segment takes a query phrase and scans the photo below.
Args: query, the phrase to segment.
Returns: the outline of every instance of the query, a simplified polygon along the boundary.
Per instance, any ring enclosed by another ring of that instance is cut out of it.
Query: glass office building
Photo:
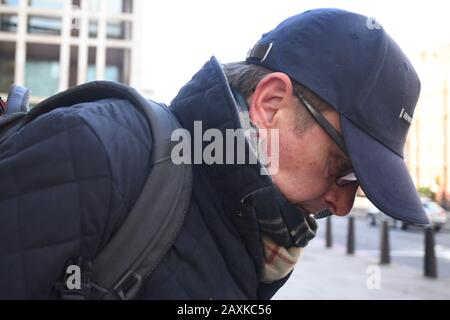
[[[84,82],[95,80],[107,80],[119,82],[139,87],[139,70],[133,62],[138,60],[139,48],[139,40],[135,31],[139,29],[139,7],[143,0],[0,0],[0,95],[4,96],[12,83],[23,84],[31,89],[35,103],[50,95]]]

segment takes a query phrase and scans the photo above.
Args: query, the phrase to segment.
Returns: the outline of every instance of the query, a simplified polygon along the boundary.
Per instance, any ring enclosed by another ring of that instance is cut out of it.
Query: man
[[[227,130],[256,128],[266,133],[268,155],[279,149],[277,170],[268,166],[270,175],[261,174],[262,165],[258,163],[232,164],[197,164],[193,166],[192,198],[184,223],[175,241],[156,269],[145,279],[137,297],[141,299],[270,299],[285,282],[298,261],[302,250],[316,234],[315,219],[332,214],[344,216],[351,210],[357,188],[361,186],[369,198],[384,212],[396,218],[413,223],[428,223],[403,159],[403,148],[420,90],[420,82],[411,64],[396,44],[373,19],[338,9],[317,9],[289,18],[272,31],[265,34],[250,52],[246,62],[222,65],[213,57],[180,92],[169,107],[184,128],[193,136],[197,135],[195,123],[202,123],[200,135],[213,128],[225,135]],[[21,286],[11,296],[38,298],[52,296],[52,285],[70,257],[79,256],[91,261],[118,230],[135,201],[150,170],[148,164],[152,149],[151,130],[135,112],[100,101],[82,109],[69,108],[52,112],[38,119],[18,137],[15,146],[21,146],[21,154],[9,146],[0,160],[0,174],[13,190],[3,190],[0,206],[19,212],[15,217],[5,215],[11,229],[8,249],[3,253],[10,269],[16,270],[12,279]],[[28,170],[28,180],[20,181],[14,175],[21,170]],[[279,146],[271,138],[273,132],[277,132]],[[41,172],[56,172],[43,180]],[[38,190],[30,189],[31,184],[42,186]],[[8,270],[4,261],[1,272]]]

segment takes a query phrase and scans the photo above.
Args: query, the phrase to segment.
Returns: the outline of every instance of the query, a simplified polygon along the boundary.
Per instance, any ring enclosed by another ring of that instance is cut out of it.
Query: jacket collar
[[[239,117],[238,108],[221,66],[214,56],[205,65],[192,79],[188,84],[183,87],[177,96],[172,102],[170,108],[178,118],[184,128],[190,132],[192,139],[194,139],[194,122],[201,121],[202,127],[202,134],[209,129],[218,129],[225,138],[227,129],[237,130],[242,128]],[[273,185],[270,177],[261,175],[261,167],[259,163],[242,165],[234,164],[215,164],[206,166],[207,173],[214,185],[225,198],[230,210],[239,211],[242,206],[242,199],[262,188]],[[209,142],[203,144],[203,149]]]
[[[213,186],[221,196],[226,212],[233,216],[242,214],[251,207],[255,214],[262,232],[265,228],[264,222],[271,226],[275,220],[280,225],[269,236],[280,245],[288,247],[293,246],[304,247],[314,237],[317,226],[312,218],[307,217],[285,199],[274,185],[270,176],[260,174],[262,169],[260,163],[252,164],[247,162],[246,164],[216,164],[203,166],[210,181]],[[222,68],[216,58],[212,57],[187,85],[182,88],[176,98],[172,101],[171,108],[183,127],[189,131],[193,140],[196,139],[194,125],[197,120],[202,122],[202,134],[209,129],[217,129],[225,138],[227,129],[242,129],[238,108],[234,97]],[[201,150],[205,148],[210,142],[205,142]],[[193,142],[192,151],[193,158],[195,149]],[[277,238],[276,234],[282,234],[282,237]],[[280,231],[284,228],[285,232]]]

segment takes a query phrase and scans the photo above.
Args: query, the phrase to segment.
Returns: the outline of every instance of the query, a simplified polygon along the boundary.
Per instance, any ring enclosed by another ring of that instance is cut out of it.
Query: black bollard
[[[390,264],[391,260],[390,257],[390,253],[389,232],[389,228],[388,221],[382,221],[381,228],[381,243],[380,260],[380,264]]]
[[[354,221],[354,217],[349,217],[348,221],[348,225],[347,244],[347,254],[352,255],[355,253],[355,240]]]
[[[332,241],[332,220],[331,222],[332,217],[331,216],[327,218],[326,227],[326,246],[327,248],[331,248],[333,244]]]
[[[434,278],[438,278],[437,268],[437,264],[435,252],[435,242],[434,231],[432,227],[426,227],[425,230],[425,244],[424,267],[424,273],[425,277]]]

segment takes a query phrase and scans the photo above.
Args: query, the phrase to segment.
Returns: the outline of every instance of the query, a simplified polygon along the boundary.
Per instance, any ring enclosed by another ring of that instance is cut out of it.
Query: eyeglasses
[[[304,105],[308,111],[315,120],[343,152],[349,158],[346,146],[344,140],[342,136],[320,112],[316,109],[306,100],[302,94],[297,94],[297,95]],[[352,168],[338,175],[335,182],[338,186],[344,186],[358,181],[358,180]]]

